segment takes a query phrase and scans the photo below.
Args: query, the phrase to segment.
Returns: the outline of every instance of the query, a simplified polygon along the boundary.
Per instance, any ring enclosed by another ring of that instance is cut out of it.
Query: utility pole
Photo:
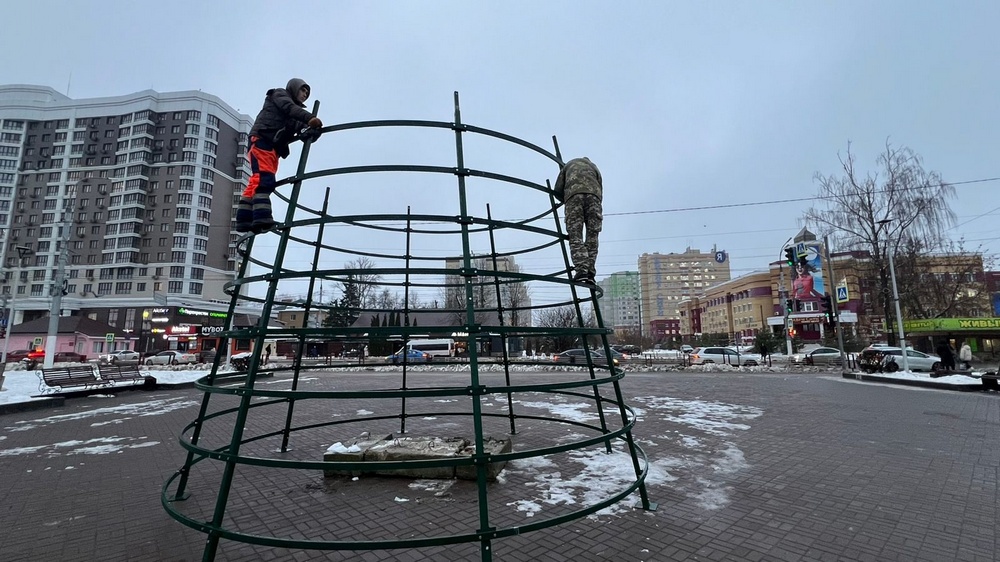
[[[785,308],[784,320],[783,325],[783,330],[786,342],[786,348],[787,356],[790,358],[793,353],[793,343],[789,333],[789,313],[788,308],[784,306],[784,304],[788,297],[785,285],[783,266],[779,265],[780,278],[779,291],[779,302],[781,306]]]
[[[75,197],[75,191],[72,199],[68,200],[62,212],[61,228],[62,234],[57,262],[57,267],[50,290],[51,302],[47,335],[43,368],[52,368],[57,350],[58,328],[61,311],[61,301],[66,289],[67,281],[65,277],[65,272],[68,259],[68,243],[72,226],[72,215],[74,207]]]
[[[8,294],[4,294],[3,304],[5,308],[6,322],[6,327],[7,331],[4,343],[1,361],[6,365],[6,356],[8,351],[14,313],[14,298],[7,299]],[[18,273],[24,265],[24,260],[33,253],[29,247],[25,246],[15,246],[18,253]],[[16,287],[18,281],[17,277],[11,272],[11,286]],[[16,290],[12,288],[12,293]],[[8,299],[9,301],[9,309],[8,306]]]
[[[834,284],[835,276],[828,238],[825,234],[823,242],[824,244],[825,257],[828,267],[830,276],[829,283],[834,289],[833,297],[830,301],[834,321],[832,323],[837,335],[838,346],[841,356],[841,366],[842,372],[847,372],[847,365],[840,319],[837,306],[836,289]]]

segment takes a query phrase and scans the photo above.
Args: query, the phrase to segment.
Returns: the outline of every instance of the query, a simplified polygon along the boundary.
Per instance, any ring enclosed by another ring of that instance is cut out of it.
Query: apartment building
[[[140,323],[151,307],[226,310],[229,299],[222,291],[224,283],[234,278],[236,263],[233,223],[235,201],[250,175],[244,149],[253,118],[239,113],[216,96],[197,91],[160,93],[150,90],[119,96],[73,100],[49,87],[29,85],[0,85],[0,222],[3,244],[0,259],[3,265],[1,296],[15,302],[10,325],[48,315],[55,290],[62,292],[62,315],[82,315],[128,330],[142,330]],[[175,323],[171,312],[166,323]]]
[[[670,320],[672,325],[679,326],[680,316],[678,306],[682,300],[702,294],[710,287],[729,280],[731,276],[729,262],[724,252],[711,251],[706,253],[689,247],[683,253],[643,253],[638,260],[643,327],[651,327],[656,320]]]
[[[598,282],[604,293],[599,302],[604,325],[617,331],[628,330],[638,331],[640,326],[639,271],[622,271],[613,273]]]
[[[701,334],[726,334],[731,342],[751,341],[756,334],[768,326],[767,320],[773,313],[773,298],[770,272],[763,271],[749,274],[712,286],[699,296],[683,300],[680,304],[680,324],[682,337],[691,337]]]
[[[497,256],[495,269],[493,256],[471,256],[472,266],[485,274],[474,278],[473,298],[476,308],[485,309],[497,309],[497,288],[492,285],[494,278],[489,271],[520,273],[520,269],[512,256]],[[531,310],[531,293],[527,282],[511,282],[501,275],[499,288],[501,304],[505,310],[503,323],[508,326],[529,326],[533,324]],[[465,289],[460,276],[447,276],[444,292],[445,308],[464,310],[465,302]],[[445,269],[458,270],[463,267],[463,258],[459,257],[445,258]],[[477,321],[489,324],[496,324],[498,320],[495,313],[480,312]],[[456,319],[464,322],[464,312],[458,314]]]

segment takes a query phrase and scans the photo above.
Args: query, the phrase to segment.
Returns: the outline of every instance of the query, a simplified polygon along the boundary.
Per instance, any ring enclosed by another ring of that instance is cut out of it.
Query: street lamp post
[[[896,279],[894,267],[893,251],[887,246],[887,252],[889,260],[890,270],[890,276],[892,287],[898,337],[901,351],[902,365],[904,371],[909,371],[906,342],[903,326]],[[880,226],[884,226],[890,223],[892,219],[885,219],[877,222]]]
[[[9,342],[12,334],[14,307],[14,303],[16,299],[12,297],[9,300],[9,307],[6,311],[5,327],[6,331],[1,361],[6,365],[7,353],[9,349]],[[18,273],[20,273],[20,269],[24,267],[24,260],[28,258],[33,252],[30,247],[24,246],[16,246],[15,248],[18,253]],[[8,299],[4,299],[4,307],[8,306]],[[16,281],[16,277],[12,273],[11,277],[12,281]],[[12,287],[16,287],[18,283],[12,282]]]

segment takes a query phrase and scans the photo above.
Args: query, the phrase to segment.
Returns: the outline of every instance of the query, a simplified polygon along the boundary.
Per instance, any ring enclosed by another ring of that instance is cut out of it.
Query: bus
[[[407,347],[411,349],[424,352],[431,356],[450,357],[455,357],[455,341],[452,339],[415,339],[408,342]]]

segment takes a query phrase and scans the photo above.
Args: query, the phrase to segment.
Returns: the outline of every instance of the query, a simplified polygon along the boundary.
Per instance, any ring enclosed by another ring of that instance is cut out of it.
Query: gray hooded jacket
[[[267,91],[264,104],[257,116],[249,136],[256,136],[277,145],[282,144],[286,146],[292,139],[296,131],[306,126],[308,121],[315,116],[305,109],[305,106],[297,101],[298,92],[304,87],[311,89],[305,81],[297,78],[290,79],[285,88],[275,88]]]

